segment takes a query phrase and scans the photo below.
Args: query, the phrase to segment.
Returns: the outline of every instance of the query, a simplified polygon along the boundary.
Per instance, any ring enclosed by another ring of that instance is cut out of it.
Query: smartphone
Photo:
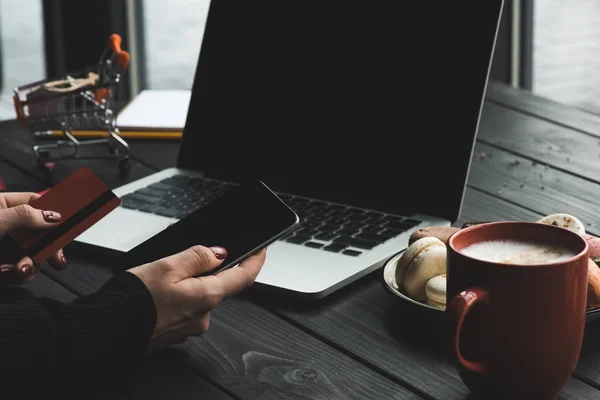
[[[126,269],[163,258],[180,252],[195,245],[212,246],[221,246],[227,250],[228,256],[218,268],[202,275],[215,274],[238,264],[246,258],[284,236],[296,227],[299,222],[299,216],[289,207],[269,188],[261,180],[247,180],[228,191],[124,254],[120,266]]]

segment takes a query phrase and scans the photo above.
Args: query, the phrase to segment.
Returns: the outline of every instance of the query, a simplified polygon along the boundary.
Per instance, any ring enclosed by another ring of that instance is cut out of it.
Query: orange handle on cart
[[[115,61],[118,66],[124,71],[127,67],[130,60],[130,56],[129,53],[121,49],[122,39],[118,34],[113,34],[109,36],[107,47],[111,49],[115,54]]]
[[[23,108],[23,107],[16,94],[14,95],[13,96],[13,101],[15,110],[17,117],[17,119],[22,127],[24,127],[28,124],[26,124],[25,115]]]

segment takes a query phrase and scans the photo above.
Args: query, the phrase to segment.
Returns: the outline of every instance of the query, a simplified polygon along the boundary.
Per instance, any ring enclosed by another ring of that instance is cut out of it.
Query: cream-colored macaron
[[[425,286],[428,280],[435,276],[446,273],[446,246],[441,240],[434,237],[424,237],[412,243],[402,255],[397,264],[395,277],[397,285],[409,296],[415,300],[423,302],[427,299],[425,291]]]
[[[442,274],[434,277],[429,280],[426,284],[425,288],[427,299],[427,304],[438,308],[445,309],[446,303],[447,278],[446,274]]]
[[[437,308],[441,310],[445,310],[446,306],[446,304],[444,303],[439,303],[428,299],[426,303],[428,305]]]
[[[544,217],[536,222],[552,225],[558,226],[572,231],[582,235],[586,234],[584,225],[579,219],[569,214],[563,213],[556,213]]]

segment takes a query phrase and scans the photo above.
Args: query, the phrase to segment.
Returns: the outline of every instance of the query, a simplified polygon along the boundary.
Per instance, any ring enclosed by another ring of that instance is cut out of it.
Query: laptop
[[[301,226],[289,236],[269,245],[267,259],[255,286],[302,298],[319,299],[379,268],[390,257],[406,248],[410,234],[422,227],[450,225],[459,218],[503,3],[499,0],[480,2],[413,2],[358,0],[281,1],[277,0],[213,0],[210,6],[176,166],[114,189],[124,204],[77,238],[77,242],[105,250],[124,253],[234,186],[241,175],[260,178],[300,215]]]

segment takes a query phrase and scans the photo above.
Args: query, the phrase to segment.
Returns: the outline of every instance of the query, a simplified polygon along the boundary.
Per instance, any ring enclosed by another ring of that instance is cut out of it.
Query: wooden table
[[[382,287],[381,271],[377,271],[317,303],[299,303],[261,295],[254,290],[220,304],[213,314],[209,333],[147,358],[143,371],[125,388],[104,398],[251,399],[465,399],[470,395],[453,367],[440,356],[436,323],[410,311]],[[600,235],[600,117],[492,82],[489,86],[461,218],[456,225],[469,221],[498,220],[534,220],[551,212],[569,212],[584,221],[589,232]],[[27,288],[34,294],[69,301],[76,296],[96,291],[110,276],[109,268],[91,256],[66,250],[69,269],[58,273],[46,267]],[[14,122],[0,123],[0,173],[10,191],[38,191],[49,185],[35,165],[31,149],[33,139]],[[134,160],[129,178],[120,179],[113,161],[87,161],[87,165],[113,187],[175,164],[178,143],[135,143],[131,144]],[[577,369],[560,395],[565,399],[600,399],[600,322],[586,327],[585,341]],[[84,163],[76,161],[56,165],[56,179],[61,179]]]

